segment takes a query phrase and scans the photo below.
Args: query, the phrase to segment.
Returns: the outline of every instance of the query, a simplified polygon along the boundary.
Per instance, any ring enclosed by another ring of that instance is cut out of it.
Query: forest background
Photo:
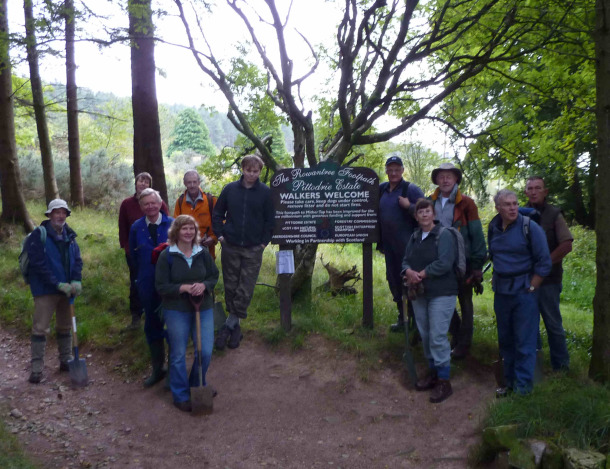
[[[182,189],[180,179],[186,168],[199,167],[205,189],[218,193],[224,184],[237,176],[239,159],[248,152],[259,151],[265,162],[264,180],[279,167],[312,166],[322,159],[373,168],[382,176],[385,158],[395,153],[405,160],[406,177],[430,193],[429,170],[449,159],[464,169],[463,191],[473,194],[488,219],[493,212],[488,200],[498,187],[511,187],[521,194],[527,175],[544,174],[554,202],[562,207],[570,223],[597,230],[597,268],[583,267],[583,282],[598,274],[592,344],[586,347],[591,358],[590,376],[602,382],[609,380],[610,288],[605,288],[610,261],[604,236],[609,234],[606,189],[605,165],[610,155],[604,72],[608,34],[604,2],[517,2],[494,0],[482,2],[370,2],[320,3],[333,6],[335,28],[327,28],[332,42],[314,43],[298,32],[301,25],[293,27],[287,7],[277,8],[274,2],[228,2],[232,25],[246,34],[223,34],[224,15],[219,28],[206,35],[221,4],[135,1],[120,6],[121,25],[96,28],[87,25],[108,22],[103,11],[83,3],[25,3],[26,27],[20,32],[3,29],[3,75],[9,72],[3,91],[3,111],[9,102],[13,115],[0,114],[3,224],[21,222],[31,230],[31,219],[16,195],[28,200],[48,199],[59,194],[77,205],[115,212],[121,199],[132,192],[134,173],[147,169],[170,205]],[[209,107],[156,103],[155,79],[159,72],[152,61],[155,42],[191,53],[203,78],[221,92],[228,106],[220,111]],[[106,47],[120,45],[131,53],[132,96],[126,98],[70,86],[69,72],[79,66],[67,46],[79,41],[94,43],[103,55]],[[298,271],[293,283],[311,291],[317,247],[306,246],[296,249]],[[65,86],[46,79],[35,66],[58,56],[67,62],[68,78]],[[179,47],[153,27],[169,17],[182,35]],[[215,56],[211,38],[233,45],[229,57]],[[70,146],[75,140],[69,116],[78,116],[78,156]],[[9,73],[11,60],[17,71],[23,59],[30,73]],[[76,24],[76,38],[69,41],[69,24]],[[319,77],[307,92],[304,85],[313,75]],[[76,197],[80,180],[82,199]],[[6,18],[6,0],[0,16]],[[17,176],[8,169],[18,167]]]

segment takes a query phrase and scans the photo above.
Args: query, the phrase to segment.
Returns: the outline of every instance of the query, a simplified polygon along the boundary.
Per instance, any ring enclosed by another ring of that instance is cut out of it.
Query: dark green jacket
[[[186,260],[180,253],[172,252],[167,248],[160,255],[156,265],[155,286],[158,293],[162,299],[162,308],[166,310],[173,310],[187,312],[193,312],[193,308],[190,302],[188,293],[179,294],[181,284],[205,283],[204,300],[200,307],[200,311],[213,308],[212,294],[219,277],[219,272],[211,256],[207,250],[203,249],[193,256],[192,263],[190,269]],[[171,266],[168,260],[168,256],[172,256]]]

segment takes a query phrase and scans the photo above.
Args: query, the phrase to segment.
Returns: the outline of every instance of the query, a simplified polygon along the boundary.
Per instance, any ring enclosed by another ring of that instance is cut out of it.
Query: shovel
[[[405,351],[403,355],[403,358],[411,383],[415,386],[418,380],[417,374],[414,362],[409,335],[409,320],[408,318],[404,321],[405,341]],[[406,316],[408,309],[406,288],[403,288],[403,295],[402,299],[403,303],[403,311]]]
[[[210,386],[203,386],[202,360],[203,362],[202,351],[201,322],[199,309],[203,299],[203,295],[195,297],[189,295],[190,301],[193,306],[196,319],[196,329],[197,343],[195,346],[195,358],[193,366],[196,371],[198,377],[196,386],[191,387],[191,402],[193,415],[210,415],[213,411],[213,392]]]
[[[88,385],[88,378],[85,360],[79,357],[79,350],[78,345],[76,321],[73,301],[70,305],[70,310],[72,322],[73,348],[74,358],[68,362],[69,370],[72,386],[75,388],[84,387]]]

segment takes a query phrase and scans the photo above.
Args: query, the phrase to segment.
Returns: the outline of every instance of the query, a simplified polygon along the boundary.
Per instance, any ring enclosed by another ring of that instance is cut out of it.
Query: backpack
[[[30,232],[25,238],[22,243],[22,248],[18,258],[19,260],[19,265],[22,276],[26,284],[29,284],[29,276],[28,272],[29,268],[29,255],[27,250],[28,244],[31,240],[30,236],[37,230],[41,231],[40,232],[40,236],[44,251],[46,252],[46,244],[47,232],[45,227],[41,225],[41,226],[36,227],[34,231]]]
[[[210,192],[206,192],[204,193],[207,199],[209,212],[211,217],[213,211],[214,205],[213,196]],[[178,202],[178,206],[181,207],[185,197],[185,193],[182,193],[179,197]]]
[[[456,255],[454,263],[454,271],[459,282],[460,281],[464,280],[466,272],[466,262],[465,247],[463,237],[459,231],[454,227],[446,227],[440,226],[439,232],[436,238],[436,245],[438,250],[438,245],[441,234],[446,230],[450,231],[453,237],[456,251]]]
[[[163,242],[159,244],[153,249],[153,250],[151,254],[151,264],[155,265],[158,261],[160,255],[165,249],[169,247],[169,242]],[[172,256],[168,255],[168,263],[171,265],[173,261],[171,258]]]

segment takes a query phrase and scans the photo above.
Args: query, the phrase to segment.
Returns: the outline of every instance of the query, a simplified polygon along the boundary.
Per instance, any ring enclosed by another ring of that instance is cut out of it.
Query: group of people
[[[476,203],[459,190],[463,172],[450,163],[443,163],[431,173],[432,182],[439,187],[426,199],[421,189],[403,179],[404,167],[399,157],[393,156],[386,160],[387,182],[380,185],[379,217],[381,230],[379,249],[384,253],[386,262],[386,277],[398,311],[398,321],[390,327],[393,332],[403,331],[406,320],[402,297],[406,289],[409,298],[407,315],[414,317],[428,364],[428,373],[415,384],[418,391],[431,390],[430,402],[439,403],[451,396],[450,359],[463,359],[469,354],[474,330],[473,291],[482,291],[483,267],[489,256],[494,266],[492,282],[500,354],[502,359],[505,385],[496,391],[499,397],[512,392],[526,394],[532,391],[537,350],[542,348],[538,318],[543,317],[547,332],[553,370],[568,370],[569,358],[559,305],[562,276],[562,260],[572,249],[572,237],[560,209],[546,202],[548,191],[542,178],[537,176],[528,179],[525,191],[529,201],[523,216],[520,212],[516,194],[508,189],[500,190],[494,198],[497,214],[490,223],[487,237],[488,251]],[[465,272],[459,272],[457,259],[461,248],[465,259]],[[456,309],[456,297],[460,307],[461,318]]]
[[[404,330],[405,315],[415,319],[429,368],[427,375],[417,382],[416,390],[431,390],[430,402],[440,403],[451,395],[450,361],[468,356],[473,336],[473,291],[480,291],[487,254],[494,264],[493,279],[499,348],[504,365],[505,390],[497,390],[500,396],[512,391],[522,394],[532,391],[536,351],[542,347],[538,321],[541,314],[547,330],[553,370],[568,369],[569,359],[559,305],[562,276],[561,260],[572,250],[572,237],[560,210],[546,201],[548,191],[541,176],[527,180],[528,216],[520,213],[515,192],[501,189],[494,198],[497,215],[490,223],[486,242],[476,203],[459,189],[463,173],[450,162],[433,169],[431,179],[438,187],[428,199],[418,186],[403,179],[404,167],[400,158],[392,155],[385,164],[388,181],[380,185],[379,217],[381,232],[378,248],[385,254],[387,282],[398,309],[398,321],[390,327],[393,332]],[[138,328],[144,312],[144,330],[151,355],[152,373],[143,384],[149,388],[167,376],[165,342],[169,347],[169,386],[177,409],[191,411],[190,391],[201,371],[204,384],[213,349],[238,348],[243,336],[240,321],[245,319],[262,262],[263,251],[271,239],[274,223],[274,212],[270,189],[258,179],[264,163],[256,154],[243,157],[241,179],[225,186],[218,198],[202,191],[198,171],[187,170],[183,180],[186,190],[176,201],[172,218],[159,193],[152,188],[152,176],[144,172],[135,177],[135,194],[122,202],[119,214],[119,238],[130,272],[131,329]],[[61,371],[68,371],[72,357],[71,304],[81,292],[82,260],[74,231],[65,223],[71,212],[65,200],[55,199],[48,204],[47,219],[29,235],[24,246],[29,258],[28,280],[35,303],[31,340],[31,372],[28,381],[39,384],[42,377],[46,339],[54,311]],[[214,288],[220,275],[215,263],[217,243],[222,246],[221,259],[227,317],[214,339]],[[192,370],[189,378],[185,358],[189,336],[196,344],[196,313],[200,315],[202,370]],[[457,268],[461,248],[466,262],[465,273]],[[407,311],[403,310],[403,291],[408,287]],[[455,307],[458,299],[461,317]]]
[[[119,242],[124,251],[130,274],[130,310],[132,318],[130,329],[138,329],[144,312],[144,331],[151,355],[152,373],[144,382],[145,387],[153,386],[165,377],[166,341],[169,349],[169,385],[175,406],[182,411],[191,411],[190,387],[197,385],[200,371],[204,384],[214,345],[219,349],[238,347],[242,338],[240,321],[246,317],[260,268],[264,249],[271,239],[274,222],[274,211],[269,188],[258,179],[264,163],[257,155],[247,155],[241,161],[242,175],[239,180],[225,186],[218,199],[200,190],[200,177],[196,170],[186,171],[183,180],[186,190],[177,200],[172,218],[158,191],[152,188],[152,176],[148,173],[137,174],[135,182],[136,193],[122,202],[119,213]],[[68,363],[71,358],[71,319],[69,306],[82,291],[81,281],[82,261],[75,234],[65,222],[70,213],[67,203],[59,198],[50,203],[46,213],[49,218],[29,236],[25,246],[29,255],[28,277],[35,304],[32,338],[31,383],[39,383],[42,377],[45,343],[52,314],[56,312],[57,341],[60,355],[60,371],[68,371]],[[214,288],[220,276],[215,261],[217,242],[222,246],[221,262],[228,315],[214,341]],[[186,364],[186,347],[191,336],[196,347],[196,313],[200,317],[201,355],[200,370],[192,369],[189,377]]]

